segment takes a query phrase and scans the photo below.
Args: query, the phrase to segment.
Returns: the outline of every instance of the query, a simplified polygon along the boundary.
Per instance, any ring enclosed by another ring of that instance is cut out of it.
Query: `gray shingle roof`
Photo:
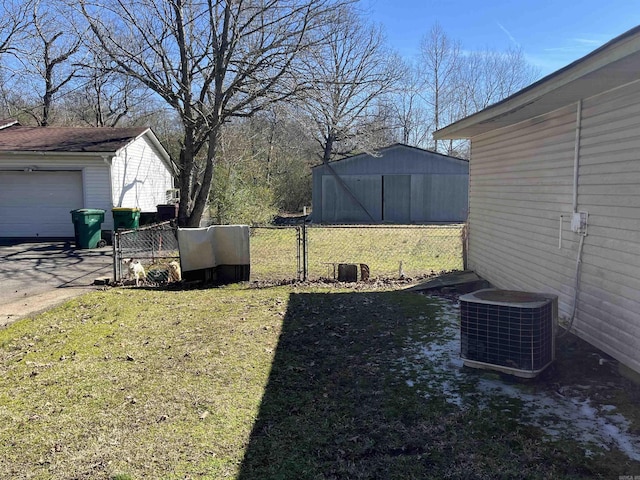
[[[38,152],[113,153],[125,146],[147,130],[147,127],[122,128],[112,128],[108,127],[96,128],[68,127],[31,127],[15,125],[0,129],[0,152]]]

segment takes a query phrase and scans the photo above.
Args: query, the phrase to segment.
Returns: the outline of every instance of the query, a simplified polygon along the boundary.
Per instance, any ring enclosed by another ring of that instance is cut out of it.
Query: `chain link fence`
[[[301,280],[303,275],[302,254],[302,226],[285,226],[281,227],[261,226],[251,228],[250,239],[251,281],[258,281]]]
[[[445,225],[344,225],[311,225],[276,228],[270,227],[253,227],[251,237],[251,280],[277,280],[296,279],[301,280],[338,279],[341,265],[356,265],[359,273],[357,278],[362,278],[362,264],[368,273],[369,278],[411,278],[436,272],[463,270],[463,224]]]
[[[144,267],[150,282],[161,283],[167,280],[167,267],[168,263],[179,258],[179,251],[177,237],[177,228],[173,222],[168,221],[150,225],[133,230],[117,230],[113,235],[114,280],[121,283],[130,276],[124,260],[130,259],[138,260]]]
[[[291,226],[257,226],[251,228],[250,247],[251,264],[250,269],[250,280],[261,282],[331,279],[339,280],[343,272],[344,265],[355,266],[358,279],[414,278],[444,271],[463,270],[463,224],[447,225],[305,225]],[[127,271],[122,261],[131,258],[139,260],[147,271],[163,270],[170,261],[179,258],[176,227],[170,221],[129,231],[119,231],[114,233],[114,278],[119,282],[127,278]]]

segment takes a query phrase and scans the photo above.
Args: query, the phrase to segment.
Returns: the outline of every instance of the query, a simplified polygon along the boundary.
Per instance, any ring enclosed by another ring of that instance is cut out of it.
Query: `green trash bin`
[[[135,229],[139,229],[140,214],[141,210],[138,208],[133,208],[117,207],[112,209],[112,213],[114,222],[114,230],[124,229],[128,230]]]
[[[70,211],[74,225],[75,243],[77,248],[91,248],[102,247],[107,244],[102,238],[101,224],[104,220],[105,210],[99,209],[78,209]]]

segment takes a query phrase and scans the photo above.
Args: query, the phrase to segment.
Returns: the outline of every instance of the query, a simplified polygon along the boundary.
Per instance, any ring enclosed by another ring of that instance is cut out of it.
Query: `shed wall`
[[[505,129],[494,131],[472,139],[472,160],[470,166],[470,214],[469,267],[500,288],[558,293],[560,316],[569,317],[573,305],[575,268],[580,236],[570,231],[570,216],[572,209],[573,165],[576,119],[576,104]],[[637,347],[640,333],[640,233],[640,84],[635,83],[599,96],[584,100],[579,155],[578,210],[589,212],[588,236],[585,237],[576,317],[574,327],[580,336],[633,369],[640,372],[640,352]],[[562,222],[562,246],[558,249],[560,215],[565,215]]]
[[[468,194],[468,161],[402,145],[398,145],[383,150],[381,156],[359,155],[332,163],[330,168],[322,164],[313,169],[313,219],[318,222],[337,223],[375,222],[414,223],[465,221],[467,216]],[[367,214],[340,184],[335,175],[340,177],[371,215]]]
[[[143,136],[121,150],[113,160],[112,167],[112,193],[113,205],[117,207],[139,208],[143,211],[155,212],[158,204],[164,204],[166,200],[166,191],[172,188],[172,175],[162,161],[159,153],[153,145]]]
[[[382,177],[369,175],[345,175],[340,177],[344,184],[360,202],[355,201],[353,197],[345,192],[339,181],[332,175],[326,175],[322,177],[322,221],[330,223],[342,222],[365,223],[371,222],[370,214],[374,222],[382,219]]]

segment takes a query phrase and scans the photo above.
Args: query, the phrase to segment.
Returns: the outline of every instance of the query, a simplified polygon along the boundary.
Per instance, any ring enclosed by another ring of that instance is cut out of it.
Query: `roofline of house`
[[[392,144],[378,149],[376,153],[382,152],[399,146],[417,150],[421,152],[429,153],[450,159],[464,162],[468,163],[467,159],[456,157],[444,154],[430,150],[398,142]],[[353,159],[361,156],[370,155],[370,154],[366,152],[362,152],[357,154],[351,155],[328,163],[332,164],[337,163]],[[311,167],[312,169],[324,166],[324,163]]]
[[[95,152],[90,151],[82,152],[54,151],[49,151],[37,150],[27,151],[6,150],[0,151],[0,155],[31,156],[67,156],[78,157],[96,157],[100,158],[105,157],[111,157],[117,154],[113,151]]]
[[[29,156],[55,156],[78,157],[94,157],[101,158],[117,156],[121,151],[129,146],[137,140],[145,136],[149,139],[159,153],[162,161],[175,177],[177,174],[177,168],[168,153],[151,128],[148,127],[138,135],[134,137],[123,146],[116,150],[75,152],[63,151],[29,150],[31,151],[17,150],[8,150],[0,152],[1,155]],[[8,127],[18,122],[5,126]]]
[[[447,139],[470,138],[480,133],[520,122],[525,112],[530,110],[536,117],[603,91],[601,84],[606,84],[607,91],[628,83],[628,78],[610,78],[603,72],[599,78],[602,82],[590,82],[590,88],[580,84],[581,89],[573,94],[562,96],[564,103],[535,108],[528,108],[544,97],[582,79],[586,76],[594,73],[608,65],[631,56],[640,54],[640,26],[637,26],[608,42],[599,48],[561,69],[556,71],[499,102],[434,132],[434,139]],[[507,120],[511,115],[512,121]],[[502,122],[495,122],[498,118]]]
[[[0,129],[2,129],[10,127],[14,125],[19,124],[19,121],[16,119],[2,119],[4,120],[0,120]]]

